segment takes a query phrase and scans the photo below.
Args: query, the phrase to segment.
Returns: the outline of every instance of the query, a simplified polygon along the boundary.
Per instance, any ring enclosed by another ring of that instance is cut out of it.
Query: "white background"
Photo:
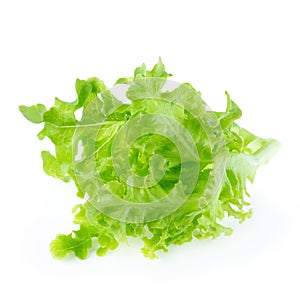
[[[202,299],[299,299],[300,238],[299,171],[299,127],[300,32],[299,1],[189,1],[115,1],[12,1],[0,3],[0,40],[1,162],[0,267],[1,280],[0,299],[7,299],[163,299],[190,297]],[[57,233],[67,233],[73,228],[71,209],[79,201],[75,195],[75,188],[44,175],[39,152],[48,147],[48,143],[38,141],[35,135],[41,128],[26,121],[18,111],[18,104],[28,105],[40,102],[50,106],[55,96],[67,101],[75,99],[74,83],[76,78],[101,77],[110,87],[116,78],[132,74],[133,69],[144,61],[151,67],[157,60],[161,55],[168,71],[175,75],[173,79],[179,82],[189,81],[201,91],[204,99],[215,109],[223,109],[225,105],[224,91],[228,90],[245,114],[239,123],[260,136],[277,138],[282,144],[281,150],[268,165],[259,169],[254,186],[250,187],[254,211],[254,217],[236,228],[232,236],[212,241],[195,241],[179,247],[171,247],[169,253],[161,255],[159,260],[152,261],[143,257],[139,249],[138,241],[129,247],[123,246],[102,259],[93,255],[86,261],[71,259],[60,261],[54,260],[49,253],[49,243]]]

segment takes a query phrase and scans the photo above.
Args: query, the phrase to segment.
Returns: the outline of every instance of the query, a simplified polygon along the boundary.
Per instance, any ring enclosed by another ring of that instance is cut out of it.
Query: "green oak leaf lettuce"
[[[258,167],[268,162],[278,148],[278,142],[272,139],[263,139],[240,127],[236,122],[242,115],[241,110],[226,91],[227,105],[225,112],[216,112],[208,110],[199,93],[188,83],[181,84],[172,91],[165,91],[163,87],[171,74],[167,73],[161,59],[157,63],[151,70],[147,70],[145,64],[135,69],[133,76],[118,79],[115,85],[126,84],[128,88],[126,95],[131,103],[123,103],[106,87],[103,81],[96,78],[81,80],[77,79],[75,85],[77,99],[72,102],[64,102],[56,97],[54,106],[47,110],[43,104],[18,107],[25,118],[36,124],[43,124],[43,128],[38,134],[39,139],[49,138],[55,147],[55,152],[42,151],[43,170],[49,175],[65,182],[74,181],[79,198],[100,194],[102,186],[97,186],[93,177],[99,176],[110,192],[131,203],[151,203],[162,198],[179,185],[181,170],[186,167],[181,162],[179,152],[173,142],[158,134],[147,134],[137,139],[131,147],[129,153],[129,163],[134,173],[141,178],[160,178],[159,183],[144,190],[126,183],[116,171],[111,153],[114,140],[128,121],[142,116],[156,113],[173,119],[180,124],[187,130],[195,143],[200,159],[200,166],[193,168],[193,162],[186,162],[196,173],[192,172],[190,180],[197,179],[194,187],[189,191],[189,195],[179,208],[164,217],[149,221],[139,222],[130,222],[111,217],[100,210],[87,199],[73,208],[74,222],[79,228],[68,234],[58,234],[49,247],[54,257],[61,258],[70,253],[84,260],[94,248],[93,244],[97,243],[96,254],[102,256],[115,249],[130,236],[144,241],[142,252],[148,258],[156,258],[159,250],[167,252],[171,245],[179,245],[197,239],[216,238],[222,234],[231,235],[232,229],[223,225],[221,220],[231,217],[241,222],[251,216],[252,210],[248,201],[247,182],[253,182]],[[96,150],[92,155],[96,168],[86,186],[79,182],[74,161],[80,150],[73,149],[76,132],[80,127],[83,149],[81,156],[86,158],[86,162],[80,171],[89,175],[92,162],[89,158],[92,153],[87,150],[91,142]],[[224,141],[224,154],[218,158],[224,167],[224,172],[217,178],[219,188],[211,199],[202,199],[210,177],[215,176],[213,148],[217,148]],[[198,124],[197,119],[209,114],[217,122],[221,132],[220,136],[215,138],[213,146],[209,141],[208,133]],[[93,126],[100,122],[102,126],[97,129],[97,134],[91,135]],[[82,108],[82,117],[77,120],[75,112]],[[164,127],[164,123],[154,125]],[[187,193],[183,185],[182,193]]]

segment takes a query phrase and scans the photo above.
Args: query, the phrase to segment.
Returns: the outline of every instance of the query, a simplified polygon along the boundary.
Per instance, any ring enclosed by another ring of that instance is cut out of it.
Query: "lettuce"
[[[68,235],[60,234],[51,242],[50,248],[54,257],[61,258],[72,252],[80,259],[87,258],[91,250],[95,249],[93,240],[98,240],[96,254],[103,257],[108,251],[116,249],[121,242],[127,242],[128,237],[140,238],[144,243],[141,253],[150,258],[156,258],[159,250],[167,252],[170,245],[180,245],[195,239],[216,238],[222,234],[231,235],[232,229],[221,224],[225,218],[232,217],[242,222],[251,216],[252,210],[244,197],[249,196],[247,189],[247,181],[253,182],[258,167],[268,162],[280,146],[277,140],[261,138],[240,127],[235,121],[241,117],[242,112],[226,91],[227,107],[225,112],[217,112],[211,111],[201,97],[201,93],[195,90],[189,83],[177,84],[167,79],[172,75],[167,72],[160,58],[152,70],[147,70],[145,64],[135,69],[133,77],[119,78],[112,89],[107,89],[103,81],[96,78],[81,80],[77,79],[75,85],[77,99],[72,102],[65,102],[56,98],[53,107],[48,110],[43,104],[18,107],[25,118],[36,124],[44,123],[44,127],[38,134],[39,139],[49,138],[55,146],[55,153],[42,151],[43,170],[49,175],[65,182],[73,181],[77,188],[77,196],[85,200],[73,208],[74,222],[79,228]]]

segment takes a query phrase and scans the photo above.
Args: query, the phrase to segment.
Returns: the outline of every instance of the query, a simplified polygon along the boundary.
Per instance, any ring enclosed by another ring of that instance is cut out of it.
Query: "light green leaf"
[[[52,254],[55,258],[61,258],[65,257],[68,253],[73,252],[78,258],[82,259],[86,259],[88,256],[88,252],[92,245],[92,240],[88,228],[81,226],[79,230],[73,232],[73,234],[65,235],[60,234],[56,236],[56,239],[51,242],[50,246],[50,250]]]
[[[69,165],[70,164],[65,164],[61,163],[48,151],[42,151],[43,166],[45,173],[56,178],[58,178],[66,182],[70,182],[70,176],[68,175]]]
[[[43,122],[43,115],[46,110],[46,107],[42,104],[37,104],[29,107],[23,105],[19,106],[19,109],[26,119],[33,123],[34,123],[38,124]]]

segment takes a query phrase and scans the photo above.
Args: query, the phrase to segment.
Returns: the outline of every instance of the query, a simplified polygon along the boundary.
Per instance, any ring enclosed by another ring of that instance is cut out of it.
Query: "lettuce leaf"
[[[44,127],[38,134],[39,139],[49,138],[55,147],[55,154],[48,151],[42,151],[43,168],[48,175],[66,182],[73,181],[78,189],[77,196],[85,199],[84,203],[74,206],[74,223],[80,227],[69,234],[60,234],[51,242],[50,249],[54,257],[61,258],[72,252],[80,259],[86,259],[93,248],[93,239],[99,243],[95,254],[102,256],[117,248],[120,242],[127,242],[127,237],[140,238],[144,243],[141,253],[150,258],[156,258],[159,250],[167,252],[171,245],[179,245],[197,239],[216,238],[222,234],[231,235],[232,229],[222,225],[222,220],[231,216],[241,222],[251,216],[252,212],[248,201],[247,182],[253,182],[258,167],[268,162],[279,148],[277,140],[261,138],[240,127],[236,122],[242,115],[241,110],[226,91],[227,107],[225,112],[215,112],[208,109],[199,92],[188,83],[179,84],[171,90],[164,89],[171,74],[167,73],[161,59],[151,70],[147,70],[145,64],[135,69],[133,76],[120,78],[116,82],[115,88],[126,86],[127,104],[117,98],[113,89],[108,90],[103,81],[96,78],[81,80],[77,79],[75,85],[77,99],[72,102],[65,102],[56,98],[53,107],[48,110],[43,104],[18,107],[25,118],[36,124],[44,123]],[[79,109],[83,110],[81,118],[77,119],[75,114]]]

